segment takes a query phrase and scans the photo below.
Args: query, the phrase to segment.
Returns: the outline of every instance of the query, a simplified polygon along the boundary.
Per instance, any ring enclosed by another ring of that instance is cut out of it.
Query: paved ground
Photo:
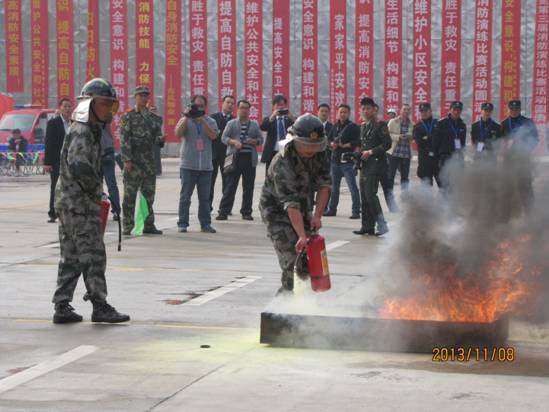
[[[472,362],[466,363],[433,363],[430,355],[271,348],[258,343],[260,312],[269,305],[279,284],[278,265],[256,210],[254,222],[243,222],[237,213],[227,222],[214,222],[219,234],[199,234],[196,216],[197,200],[193,200],[190,233],[178,234],[176,228],[179,183],[176,161],[164,161],[164,175],[159,179],[156,207],[158,226],[166,231],[164,236],[125,239],[122,252],[116,252],[115,224],[110,222],[107,235],[109,302],[132,316],[131,324],[111,326],[89,324],[91,306],[81,300],[84,290],[80,283],[73,304],[88,322],[69,326],[56,326],[51,323],[52,307],[50,302],[55,282],[58,254],[56,225],[47,224],[48,177],[0,178],[0,410],[19,411],[39,410],[62,411],[214,411],[449,410],[547,410],[549,403],[549,327],[511,323],[511,343],[517,348],[515,363]],[[347,218],[350,213],[350,196],[345,190],[339,216],[324,220],[324,233],[332,249],[329,253],[333,290],[322,296],[302,296],[295,306],[328,308],[332,299],[351,289],[361,302],[346,302],[356,311],[368,303],[371,282],[383,273],[374,263],[390,244],[394,231],[385,239],[358,238],[350,232],[359,225]],[[399,214],[387,216],[392,227],[398,227]],[[259,169],[256,187],[258,193],[265,170]]]

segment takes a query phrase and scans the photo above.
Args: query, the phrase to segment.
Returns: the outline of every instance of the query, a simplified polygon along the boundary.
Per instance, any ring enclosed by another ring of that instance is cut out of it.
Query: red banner
[[[75,97],[74,88],[74,47],[73,0],[57,0],[56,3],[57,51],[57,96],[58,100],[65,97],[72,99]]]
[[[301,108],[301,113],[315,113],[317,106],[318,66],[317,62],[318,58],[318,9],[316,0],[303,0],[302,23],[302,49]]]
[[[99,20],[99,0],[88,0],[87,34],[87,52],[86,75],[86,80],[89,80],[93,78],[100,77],[100,57],[99,34],[100,29]]]
[[[336,109],[340,104],[347,103],[347,59],[346,30],[346,2],[338,0],[331,0],[330,7],[330,102],[332,106],[331,117],[335,121]]]
[[[501,82],[500,89],[501,93],[500,104],[500,117],[503,118],[507,113],[507,104],[509,100],[520,99],[520,79],[521,21],[521,0],[506,0],[502,2],[502,37],[501,60]]]
[[[245,68],[245,95],[251,104],[250,113],[250,118],[260,122],[262,115],[262,94],[263,86],[262,82],[263,64],[263,51],[262,47],[263,29],[263,21],[262,17],[263,13],[262,4],[262,0],[245,0],[244,6],[245,8],[245,48],[244,52]]]
[[[110,0],[110,36],[111,40],[110,49],[111,75],[111,80],[114,88],[120,101],[120,108],[118,113],[114,115],[112,126],[113,133],[116,139],[114,143],[119,144],[119,134],[118,127],[120,116],[128,109],[128,41],[127,2],[124,0]]]
[[[190,22],[189,26],[190,32],[190,86],[192,95],[208,95],[208,64],[207,41],[207,0],[190,0]]]
[[[474,57],[473,78],[473,99],[472,114],[474,120],[480,115],[480,107],[482,103],[491,102],[492,96],[491,78],[492,68],[492,28],[493,0],[476,0],[475,19]]]
[[[6,67],[6,92],[23,92],[24,88],[23,45],[22,41],[21,20],[21,0],[5,0],[4,6],[5,8],[5,27]]]
[[[420,118],[419,107],[419,103],[431,102],[431,83],[432,79],[431,72],[431,20],[432,10],[431,2],[422,0],[414,0],[413,7],[413,83],[412,110],[416,120]]]
[[[441,96],[440,113],[441,117],[447,115],[451,102],[455,101],[460,99],[461,37],[461,2],[453,0],[443,0],[442,17],[442,37],[441,70]]]
[[[177,142],[174,129],[178,120],[181,116],[181,18],[181,2],[178,0],[166,0],[166,13],[165,56],[166,54],[165,68],[164,117],[164,127],[168,142]]]
[[[49,64],[48,31],[48,3],[40,0],[31,0],[31,75],[32,97],[32,104],[47,108],[48,106]]]
[[[288,98],[290,94],[290,0],[277,0],[273,2],[273,21],[272,30],[273,36],[272,43],[272,95],[282,94]]]
[[[548,79],[548,57],[549,35],[549,0],[537,0],[536,9],[535,35],[534,44],[534,58],[532,104],[532,118],[536,124],[543,125],[547,123],[547,115],[548,107],[547,103]]]
[[[358,123],[360,120],[360,98],[367,96],[373,96],[373,83],[374,69],[373,65],[374,59],[373,41],[374,11],[373,0],[356,0],[355,5],[355,101],[355,118]]]
[[[135,2],[136,12],[136,85],[147,86],[151,93],[151,102],[154,94],[154,47],[153,0],[138,0]]]
[[[219,107],[221,111],[222,98],[226,95],[230,95],[235,96],[236,92],[236,7],[235,0],[219,0],[217,13],[218,19],[218,87]]]
[[[385,0],[385,52],[384,83],[384,112],[386,113],[389,108],[394,108],[398,109],[401,105],[402,95],[402,8],[400,2],[396,0]]]

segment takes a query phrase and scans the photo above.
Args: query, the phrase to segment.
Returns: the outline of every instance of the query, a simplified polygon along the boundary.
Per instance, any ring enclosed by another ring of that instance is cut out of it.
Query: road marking
[[[350,243],[350,241],[343,241],[339,240],[326,245],[326,249],[327,251],[331,251],[346,244]]]
[[[202,295],[185,303],[185,305],[189,306],[199,306],[235,290],[245,286],[261,278],[261,276],[246,276],[235,280],[229,284],[220,288],[213,290]]]
[[[82,345],[60,355],[50,360],[38,364],[30,368],[0,380],[0,394],[10,390],[20,385],[28,382],[34,379],[66,365],[90,354],[96,351],[98,348],[94,346],[86,345]]]

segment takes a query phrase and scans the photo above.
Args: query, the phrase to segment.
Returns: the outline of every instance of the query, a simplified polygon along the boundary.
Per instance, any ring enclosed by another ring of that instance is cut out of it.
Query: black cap
[[[21,134],[21,130],[18,128],[14,128],[12,131],[13,134]]]
[[[450,106],[450,109],[454,109],[463,110],[463,103],[460,101],[453,101]]]
[[[360,101],[360,105],[363,106],[370,106],[375,107],[375,103],[373,99],[369,97],[363,97]]]
[[[494,107],[494,105],[493,104],[489,102],[486,102],[481,104],[481,110],[490,111],[490,112],[493,111]]]
[[[430,110],[431,110],[431,104],[427,102],[423,103],[420,103],[419,106],[419,110],[420,112],[424,112]]]
[[[510,100],[508,103],[508,108],[511,109],[520,109],[521,107],[521,101],[519,100]]]

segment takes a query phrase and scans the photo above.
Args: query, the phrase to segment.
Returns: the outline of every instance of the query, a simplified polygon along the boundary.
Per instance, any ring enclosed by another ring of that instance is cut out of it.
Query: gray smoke
[[[494,153],[506,153],[500,156],[486,157],[463,165],[463,159],[458,157],[451,159],[441,174],[443,181],[450,185],[445,196],[434,189],[423,186],[410,192],[406,197],[404,214],[396,241],[391,247],[389,259],[393,262],[399,262],[398,266],[383,282],[384,295],[394,297],[423,296],[433,292],[417,281],[417,276],[426,274],[430,278],[428,283],[443,289],[448,281],[447,267],[467,281],[468,286],[482,290],[493,286],[487,274],[487,267],[497,257],[498,246],[504,244],[510,256],[517,257],[524,266],[516,276],[523,282],[534,282],[534,294],[511,309],[514,315],[542,321],[549,317],[549,198],[548,172],[535,174],[535,165],[527,150],[504,150],[497,146]],[[533,192],[530,185],[531,180],[537,181]]]

